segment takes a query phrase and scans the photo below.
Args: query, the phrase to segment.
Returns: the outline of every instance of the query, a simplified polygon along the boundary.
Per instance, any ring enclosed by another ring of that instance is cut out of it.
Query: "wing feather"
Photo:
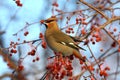
[[[54,32],[58,35],[54,35],[54,37],[56,41],[57,42],[70,47],[75,49],[77,50],[81,49],[84,50],[86,49],[84,49],[76,44],[75,45],[75,41],[72,39],[74,38],[72,38],[68,35],[64,34],[66,33],[60,32]]]

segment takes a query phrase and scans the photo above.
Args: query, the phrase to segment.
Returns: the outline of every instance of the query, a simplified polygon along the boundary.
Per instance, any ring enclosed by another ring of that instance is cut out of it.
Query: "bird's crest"
[[[57,20],[56,16],[52,16],[44,21],[46,22],[44,23],[49,23],[53,21],[57,21]]]

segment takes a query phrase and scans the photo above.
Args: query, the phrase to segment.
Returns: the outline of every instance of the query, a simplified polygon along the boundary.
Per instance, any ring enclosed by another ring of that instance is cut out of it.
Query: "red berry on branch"
[[[29,33],[27,30],[24,34],[24,36],[27,36]]]
[[[45,41],[42,41],[42,46],[45,50],[47,47],[47,45]]]
[[[43,39],[41,38],[43,38],[43,34],[41,32],[39,35],[39,38]]]

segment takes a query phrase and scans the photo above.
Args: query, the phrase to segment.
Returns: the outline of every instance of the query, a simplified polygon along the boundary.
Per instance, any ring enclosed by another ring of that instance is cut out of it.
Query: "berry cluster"
[[[48,59],[50,63],[48,64],[46,68],[48,68],[46,69],[52,72],[47,76],[53,76],[55,80],[60,80],[64,78],[66,76],[70,78],[68,79],[72,79],[73,73],[72,60],[70,60],[74,58],[70,58],[74,56],[67,57],[63,57],[61,53],[59,56],[55,56],[53,60],[53,57],[52,59],[50,58]]]

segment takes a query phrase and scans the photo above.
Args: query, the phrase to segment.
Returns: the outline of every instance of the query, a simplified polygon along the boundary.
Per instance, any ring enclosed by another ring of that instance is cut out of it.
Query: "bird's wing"
[[[81,49],[84,50],[86,50],[74,43],[76,42],[69,36],[62,32],[57,32],[57,35],[54,35],[54,37],[56,41],[57,42],[62,44],[66,46],[68,46],[77,50]]]
[[[83,41],[72,36],[69,36],[76,42],[83,42]]]
[[[81,49],[85,51],[87,51],[85,49],[81,47],[76,44],[71,42],[72,43],[66,43],[66,46],[68,46],[78,50]],[[64,44],[65,44],[65,43],[64,42]]]

